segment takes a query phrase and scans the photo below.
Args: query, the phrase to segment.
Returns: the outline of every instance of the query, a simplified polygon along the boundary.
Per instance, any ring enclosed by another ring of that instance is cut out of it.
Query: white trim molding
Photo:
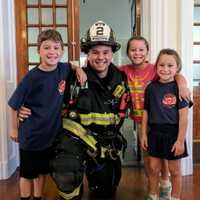
[[[16,57],[15,34],[15,29],[14,6],[14,0],[4,1],[5,0],[0,0],[0,32],[0,83],[1,87],[0,94],[0,111],[1,109],[0,116],[0,179],[6,179],[11,176],[16,169],[19,163],[18,149],[18,145],[17,145],[10,140],[8,136],[9,128],[9,119],[7,102],[11,92],[12,92],[16,85]]]
[[[193,12],[194,2],[193,0],[187,1],[189,0],[181,0],[180,2],[179,0],[180,14],[180,32],[179,30],[180,35],[179,40],[180,38],[180,46],[179,44],[180,49],[180,53],[182,60],[183,69],[182,70],[183,75],[186,77],[190,91],[194,90],[192,85],[193,79],[192,67],[193,63]],[[193,114],[192,109],[190,109],[189,116],[189,124],[186,138],[188,150],[190,156],[182,160],[182,171],[183,175],[189,175],[193,173],[193,155],[192,157],[193,149],[192,143],[193,137]]]

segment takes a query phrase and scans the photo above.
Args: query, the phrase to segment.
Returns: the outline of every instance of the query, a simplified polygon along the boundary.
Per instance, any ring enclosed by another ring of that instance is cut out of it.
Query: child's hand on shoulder
[[[76,77],[81,86],[83,86],[87,80],[87,76],[83,69],[81,68],[78,61],[70,61],[69,63],[71,64],[72,70],[74,70],[76,73]]]
[[[87,76],[83,69],[79,67],[77,67],[76,70],[76,75],[77,79],[79,82],[81,86],[83,86],[87,80]]]
[[[190,101],[191,99],[191,93],[189,89],[190,88],[183,87],[179,87],[179,98],[182,102],[183,98],[185,101]]]

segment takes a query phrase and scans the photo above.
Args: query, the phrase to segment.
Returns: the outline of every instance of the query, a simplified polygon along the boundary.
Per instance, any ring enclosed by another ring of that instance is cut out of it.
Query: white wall
[[[14,13],[13,0],[8,1],[0,0],[0,30],[0,87],[1,85],[0,94],[0,152],[0,179],[5,179],[9,177],[15,170],[18,165],[18,146],[11,141],[8,136],[9,128],[9,120],[7,102],[8,98],[10,94],[14,88],[16,83],[16,65],[15,48],[16,50],[15,43],[15,28]]]
[[[161,48],[172,48],[176,49],[179,53],[182,59],[183,65],[182,73],[186,78],[190,89],[192,92],[192,69],[191,71],[192,63],[192,53],[193,17],[193,0],[152,0],[150,1],[142,0],[142,34],[147,38],[150,43],[150,61],[155,62],[156,57]],[[182,171],[183,175],[189,175],[193,173],[192,148],[192,109],[190,109],[189,118],[189,125],[186,138],[188,145],[189,157],[182,160]]]

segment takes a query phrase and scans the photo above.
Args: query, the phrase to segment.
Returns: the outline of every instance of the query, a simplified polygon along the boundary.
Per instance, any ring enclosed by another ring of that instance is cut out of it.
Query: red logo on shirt
[[[177,100],[175,95],[173,94],[166,94],[163,99],[162,102],[164,106],[168,107],[172,107],[176,104]]]
[[[65,94],[64,93],[66,83],[65,80],[63,80],[59,83],[58,90],[61,95]]]

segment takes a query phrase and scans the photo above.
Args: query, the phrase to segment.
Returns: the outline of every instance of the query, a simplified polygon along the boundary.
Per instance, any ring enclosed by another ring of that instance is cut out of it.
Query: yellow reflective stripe
[[[80,114],[81,124],[85,125],[89,125],[93,123],[99,125],[115,125],[119,124],[120,120],[119,116],[117,114],[109,113],[102,114],[98,113],[90,113],[88,114]]]
[[[81,139],[87,144],[95,151],[97,151],[96,143],[97,143],[96,139],[92,136],[88,134],[87,133],[86,129],[85,129],[78,123],[69,119],[65,119],[64,117],[63,122],[63,128],[71,132],[77,136]],[[110,151],[109,150],[109,149],[105,147],[101,147],[101,158],[105,158],[105,153]]]
[[[59,190],[58,191],[59,195],[65,199],[66,200],[72,199],[74,197],[78,196],[80,191],[80,186],[77,187],[77,189],[76,187],[72,193],[65,193]]]
[[[109,150],[107,148],[103,147],[101,147],[101,158],[105,158],[105,153]]]
[[[125,87],[122,85],[117,85],[117,86],[114,91],[113,94],[114,96],[120,98],[125,91]]]
[[[73,133],[84,141],[95,151],[97,150],[96,146],[95,146],[97,142],[94,137],[86,133],[88,132],[78,123],[69,119],[65,119],[64,117],[63,122],[63,128],[67,130],[68,130]]]

